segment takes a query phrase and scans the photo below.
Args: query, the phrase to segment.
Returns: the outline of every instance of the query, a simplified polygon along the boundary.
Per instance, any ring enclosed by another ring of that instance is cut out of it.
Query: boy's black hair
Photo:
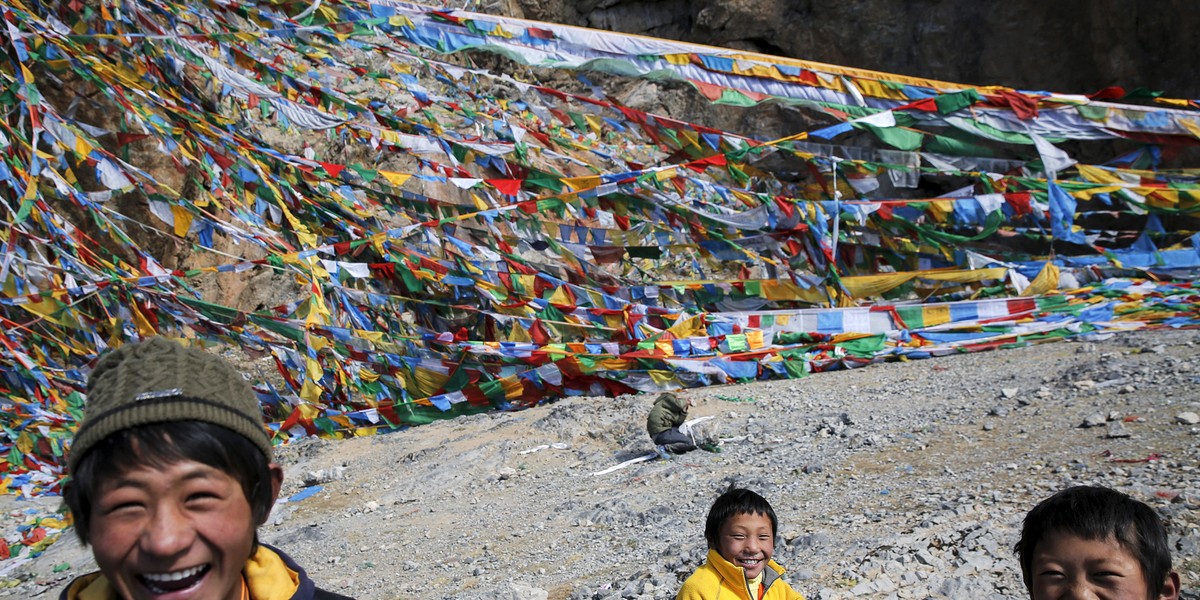
[[[96,443],[80,461],[64,487],[64,500],[74,517],[77,534],[83,544],[87,544],[93,504],[102,485],[133,469],[140,467],[161,468],[186,460],[196,461],[228,474],[239,482],[257,524],[265,521],[273,504],[270,465],[266,457],[257,445],[242,435],[224,427],[200,421],[174,421],[142,425],[119,431]]]
[[[720,530],[725,521],[737,515],[746,514],[765,515],[770,521],[773,538],[777,531],[777,517],[768,501],[757,493],[747,489],[731,487],[714,501],[708,514],[705,527],[705,536],[709,549],[714,549],[719,547]]]
[[[1037,544],[1053,533],[1067,533],[1086,540],[1113,539],[1137,559],[1147,582],[1150,597],[1158,598],[1171,569],[1171,559],[1166,530],[1158,516],[1151,507],[1118,491],[1098,486],[1078,486],[1062,490],[1039,503],[1025,517],[1020,540],[1015,545],[1026,587],[1032,589],[1033,579],[1032,564]]]

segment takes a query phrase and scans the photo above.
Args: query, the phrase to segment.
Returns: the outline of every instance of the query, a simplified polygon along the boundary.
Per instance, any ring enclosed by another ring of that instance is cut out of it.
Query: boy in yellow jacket
[[[777,518],[770,504],[761,496],[751,490],[731,488],[720,496],[711,507],[706,521],[705,534],[709,549],[706,562],[685,581],[677,596],[676,600],[803,600],[803,596],[794,590],[782,578],[783,568],[772,560],[777,526]]]

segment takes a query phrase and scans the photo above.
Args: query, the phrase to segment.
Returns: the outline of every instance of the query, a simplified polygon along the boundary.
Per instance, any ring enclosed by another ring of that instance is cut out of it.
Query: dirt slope
[[[692,417],[709,416],[724,444],[720,453],[695,452],[672,459],[637,463],[607,474],[595,474],[652,450],[643,428],[651,397],[571,398],[522,412],[480,415],[376,437],[339,441],[305,440],[279,450],[287,470],[284,497],[292,497],[318,482],[322,490],[278,506],[260,536],[300,559],[318,583],[359,598],[672,598],[681,580],[703,561],[703,519],[713,498],[730,480],[758,490],[774,503],[782,525],[776,555],[795,587],[811,598],[1018,598],[1023,594],[1011,548],[1023,512],[1051,492],[1073,483],[1100,483],[1121,489],[1154,505],[1168,520],[1186,590],[1200,582],[1200,478],[1196,426],[1179,422],[1183,413],[1200,411],[1200,351],[1193,331],[1125,333],[1102,341],[1068,342],[815,375],[805,379],[696,390]],[[3,597],[55,596],[66,580],[92,568],[87,551],[66,537],[35,561],[9,569]],[[1079,425],[1095,414],[1102,424],[1088,429]]]

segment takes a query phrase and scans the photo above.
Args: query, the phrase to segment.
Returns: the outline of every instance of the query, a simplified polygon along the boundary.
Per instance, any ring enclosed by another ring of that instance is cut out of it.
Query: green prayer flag
[[[983,99],[975,88],[969,88],[957,92],[946,94],[941,94],[934,99],[939,113],[945,115],[967,107]]]
[[[742,352],[748,350],[749,346],[745,334],[733,334],[725,336],[725,341],[728,347],[728,352]]]
[[[788,375],[788,377],[793,379],[805,377],[809,374],[809,365],[807,361],[799,359],[785,359],[782,362],[784,368]]]
[[[721,96],[712,103],[716,104],[720,104],[747,107],[751,107],[757,104],[757,102],[744,94],[737,90],[727,88],[722,90]]]
[[[871,357],[884,349],[886,340],[884,334],[879,334],[837,343],[836,346],[844,348],[851,355],[862,357]]]
[[[921,148],[922,142],[924,136],[919,132],[899,127],[883,127],[867,124],[856,124],[855,127],[868,129],[881,141],[888,145],[900,150],[911,151],[916,150]]]
[[[479,383],[479,388],[484,395],[493,401],[498,402],[506,400],[505,392],[503,387],[503,383],[499,380],[493,380]]]

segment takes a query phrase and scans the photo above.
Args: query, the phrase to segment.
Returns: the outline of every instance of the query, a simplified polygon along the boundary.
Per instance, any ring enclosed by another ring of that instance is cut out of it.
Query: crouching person
[[[272,461],[272,449],[254,393],[233,367],[222,359],[163,338],[153,338],[141,343],[127,345],[102,357],[87,381],[88,403],[68,456],[69,479],[63,491],[82,543],[90,544],[100,571],[75,579],[61,594],[60,600],[349,600],[344,596],[318,589],[300,566],[279,550],[259,543],[256,528],[265,522],[282,486],[283,469]]]
[[[670,458],[670,454],[681,454],[697,448],[691,435],[682,431],[681,426],[686,422],[689,408],[695,404],[692,398],[685,399],[675,393],[664,392],[657,397],[647,418],[647,431],[656,447],[656,452],[664,459]]]

